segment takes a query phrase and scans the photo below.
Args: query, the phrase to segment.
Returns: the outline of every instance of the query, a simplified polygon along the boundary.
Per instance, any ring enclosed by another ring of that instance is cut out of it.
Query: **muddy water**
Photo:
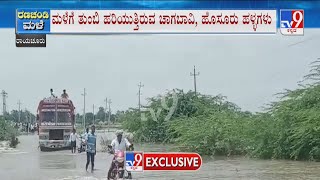
[[[86,173],[85,168],[86,157],[85,153],[78,153],[73,155],[70,151],[46,152],[40,152],[38,148],[38,140],[36,135],[27,135],[19,137],[21,142],[16,151],[6,151],[0,153],[0,180],[38,180],[63,179],[106,179],[106,173],[112,157],[106,153],[98,152],[96,156],[95,169],[95,173]],[[190,173],[182,172],[155,172],[133,173],[134,179],[163,180],[184,179],[242,179],[246,180],[253,179],[307,179],[320,179],[320,163],[308,162],[281,161],[261,160],[257,160],[239,157],[229,158],[218,157],[218,158],[203,157],[204,163],[199,171]],[[169,151],[173,149],[162,145],[148,144],[144,144],[139,146],[137,145],[135,149],[145,151]],[[109,132],[104,134],[100,132],[97,137],[105,136],[113,138],[113,133]],[[98,146],[98,150],[102,147]]]

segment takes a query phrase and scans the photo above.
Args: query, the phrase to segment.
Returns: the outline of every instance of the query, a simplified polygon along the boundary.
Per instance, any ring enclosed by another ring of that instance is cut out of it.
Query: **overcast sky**
[[[145,98],[164,93],[166,89],[179,88],[186,90],[193,90],[193,79],[190,75],[194,64],[200,73],[197,80],[197,88],[199,92],[212,95],[221,94],[227,96],[229,100],[240,106],[243,110],[260,111],[262,106],[274,99],[274,94],[286,88],[291,89],[297,87],[297,82],[309,71],[309,63],[320,57],[319,49],[320,45],[319,36],[320,29],[306,30],[304,37],[286,37],[280,35],[108,35],[47,35],[47,48],[15,48],[14,29],[1,29],[0,34],[0,50],[1,54],[0,63],[0,89],[4,89],[8,94],[8,110],[18,109],[17,101],[21,99],[22,107],[35,113],[39,101],[50,94],[49,89],[54,88],[56,94],[60,95],[63,89],[67,89],[70,97],[74,102],[77,112],[83,112],[83,88],[87,89],[87,111],[92,111],[92,105],[103,106],[105,97],[112,98],[112,110],[124,110],[129,107],[137,107],[138,101],[138,84],[140,80],[144,85],[142,92],[142,103],[146,103]]]

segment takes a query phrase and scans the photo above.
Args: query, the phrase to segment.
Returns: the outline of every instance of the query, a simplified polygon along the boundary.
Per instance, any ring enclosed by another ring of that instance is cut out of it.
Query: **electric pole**
[[[26,129],[27,127],[27,132],[29,135],[29,128],[30,124],[29,126],[29,120],[28,116],[27,109],[25,109],[25,113],[26,111],[25,116],[27,124]]]
[[[85,122],[86,124],[86,117],[85,104],[86,100],[85,102],[86,98],[85,98],[87,94],[86,95],[86,90],[84,87],[84,91],[82,95],[84,98],[84,102],[83,115],[83,125],[85,130],[86,126]]]
[[[105,111],[104,116],[105,114],[104,118],[104,121],[107,122],[107,117],[106,119],[107,115],[108,104],[108,100],[106,97],[105,101],[106,105],[105,106]]]
[[[194,65],[194,68],[193,73],[190,73],[191,77],[192,75],[194,79],[194,89],[195,95],[197,95],[197,91],[196,82],[196,76],[199,76],[200,74],[200,72],[197,72],[196,74],[196,70]]]
[[[8,96],[7,97],[8,93],[7,93],[3,90],[1,93],[3,100],[3,117],[6,113],[6,99]]]
[[[22,104],[20,100],[18,102],[18,121],[20,124],[21,120],[21,104]]]
[[[139,89],[138,94],[138,99],[139,97],[138,102],[138,103],[139,113],[141,109],[141,88],[145,86],[141,84],[141,81],[138,85]]]
[[[95,112],[94,111],[95,105],[93,103],[93,125],[95,125]]]
[[[112,102],[111,103],[111,99],[110,98],[108,102],[109,108],[108,121],[110,124],[111,120],[111,106],[110,106]]]

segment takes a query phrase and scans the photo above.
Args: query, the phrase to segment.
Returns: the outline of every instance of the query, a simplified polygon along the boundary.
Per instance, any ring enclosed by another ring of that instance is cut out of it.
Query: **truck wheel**
[[[44,151],[44,148],[42,147],[40,147],[40,151]]]

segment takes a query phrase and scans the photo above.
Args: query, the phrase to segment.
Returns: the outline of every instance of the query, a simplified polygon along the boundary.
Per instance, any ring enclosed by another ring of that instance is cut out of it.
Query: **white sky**
[[[221,94],[227,96],[229,101],[236,103],[244,110],[259,111],[261,106],[274,100],[274,94],[286,88],[291,89],[297,87],[297,82],[309,71],[309,63],[320,57],[319,49],[320,45],[319,36],[320,29],[305,30],[305,36],[295,37],[285,37],[279,34],[275,35],[47,35],[47,48],[15,48],[14,29],[0,29],[0,36],[0,90],[4,89],[8,94],[8,110],[18,109],[17,103],[20,98],[23,107],[35,113],[39,101],[49,95],[49,89],[53,88],[58,96],[65,88],[74,102],[78,112],[82,113],[83,109],[83,88],[87,88],[87,111],[92,111],[92,105],[105,106],[104,99],[107,97],[112,99],[112,110],[124,110],[129,107],[136,107],[138,102],[137,91],[140,80],[144,85],[142,99],[164,93],[166,89],[179,88],[187,91],[193,88],[193,78],[189,75],[195,64],[199,72],[197,88],[199,92],[212,95]],[[144,99],[141,103],[147,103]]]

